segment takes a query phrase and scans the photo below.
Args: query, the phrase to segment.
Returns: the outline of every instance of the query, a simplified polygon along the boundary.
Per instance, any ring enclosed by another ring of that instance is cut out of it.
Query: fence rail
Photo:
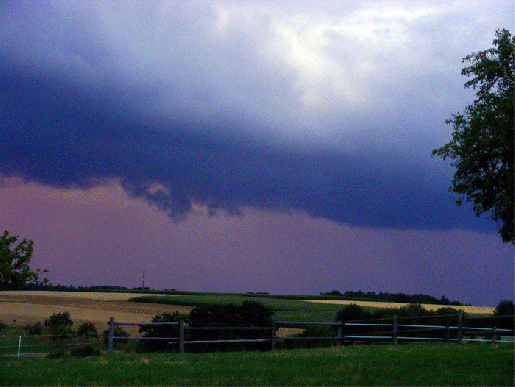
[[[515,343],[512,341],[500,340],[500,336],[514,336],[514,329],[502,329],[494,326],[490,328],[480,327],[463,327],[463,315],[461,309],[458,314],[435,316],[418,316],[412,318],[424,319],[448,317],[449,318],[457,318],[457,326],[452,326],[448,323],[444,325],[422,324],[398,324],[399,319],[396,315],[388,319],[381,319],[379,323],[354,321],[350,322],[306,322],[274,321],[271,327],[188,327],[183,320],[179,322],[157,322],[151,323],[147,322],[141,323],[117,322],[111,317],[109,326],[108,345],[108,352],[112,351],[114,340],[169,340],[169,344],[179,344],[179,353],[185,353],[185,344],[236,343],[254,343],[271,342],[271,349],[275,350],[277,341],[290,340],[333,340],[338,345],[362,342],[370,342],[398,344],[400,342],[441,342],[461,344],[465,342]],[[170,325],[179,327],[179,337],[136,337],[114,336],[116,325]],[[267,338],[249,338],[206,340],[187,340],[184,332],[196,330],[235,331],[270,331],[271,335]],[[312,325],[336,327],[336,335],[330,336],[314,336],[310,337],[288,336],[277,336],[278,327],[296,326],[303,327]],[[439,332],[443,337],[428,337],[416,335],[429,332]],[[352,328],[372,328],[376,331],[352,332]],[[388,328],[379,331],[379,327]],[[505,317],[513,319],[513,315]],[[490,335],[490,338],[483,338]]]

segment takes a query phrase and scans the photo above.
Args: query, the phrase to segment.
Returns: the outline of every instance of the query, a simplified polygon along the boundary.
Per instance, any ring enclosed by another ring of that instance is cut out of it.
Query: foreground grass
[[[182,354],[171,353],[151,354],[117,353],[90,358],[40,359],[24,359],[0,358],[0,385],[87,385],[91,386],[124,385],[429,385],[514,385],[514,367],[513,346],[421,344],[421,345],[335,347],[323,349],[310,349],[268,352],[242,352],[207,354]]]
[[[342,305],[326,304],[319,304],[293,298],[283,298],[261,295],[258,297],[254,295],[218,294],[201,294],[197,295],[156,296],[149,295],[131,298],[129,301],[133,302],[150,303],[156,303],[187,306],[222,305],[230,304],[241,305],[243,301],[255,301],[272,308],[275,312],[273,318],[277,321],[334,321],[336,315],[343,307]]]

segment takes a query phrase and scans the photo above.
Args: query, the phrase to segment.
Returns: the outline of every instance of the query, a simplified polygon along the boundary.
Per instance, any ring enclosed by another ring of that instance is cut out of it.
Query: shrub
[[[70,338],[73,333],[71,326],[73,325],[73,321],[70,318],[70,312],[64,312],[51,315],[44,323],[45,327],[49,328],[51,334],[54,341],[58,339],[62,342],[67,338]]]
[[[0,322],[0,334],[1,334],[5,333],[8,327],[5,323]]]
[[[120,327],[119,326],[115,326],[114,331],[114,336],[121,337],[129,337],[129,334]],[[129,339],[117,339],[113,341],[113,349],[119,348],[121,346],[127,343],[128,343]],[[105,330],[103,333],[104,342],[106,345],[108,344],[109,330]],[[107,324],[109,325],[109,321]]]
[[[163,337],[163,340],[142,340],[144,349],[151,352],[160,351],[168,351],[175,348],[168,343],[173,339],[170,338],[179,338],[179,326],[173,325],[143,325],[139,330],[143,337]],[[186,317],[176,312],[172,314],[166,313],[155,316],[151,321],[155,323],[162,322],[178,322]]]
[[[98,337],[98,333],[96,328],[94,324],[90,322],[85,322],[79,326],[76,333],[79,336],[85,337],[87,339],[91,337]]]
[[[337,313],[336,317],[336,321],[342,321],[347,322],[345,321],[362,320],[367,320],[371,318],[371,314],[367,311],[362,308],[362,307],[355,304],[351,304],[345,306],[342,310]]]
[[[272,322],[273,309],[256,302],[245,301],[240,305],[205,305],[194,308],[190,314],[189,321],[189,326],[194,327],[264,327],[271,328]],[[248,339],[269,339],[272,332],[263,330],[237,330],[225,329],[223,330],[201,330],[189,332],[188,338],[198,340],[225,340]],[[246,343],[196,344],[193,350],[201,351],[226,350],[261,349],[270,349],[270,343]]]
[[[49,328],[51,330],[57,327],[64,326],[72,327],[73,323],[73,322],[70,317],[70,313],[68,312],[64,312],[62,313],[53,314],[44,322],[44,326]]]
[[[333,346],[335,344],[335,340],[325,339],[298,340],[296,339],[285,339],[281,344],[281,348],[291,349],[302,348],[317,348]],[[303,332],[299,334],[293,335],[293,337],[335,337],[335,330],[327,326],[315,325],[309,325]]]
[[[43,326],[42,325],[40,322],[37,322],[32,325],[28,324],[24,327],[24,328],[28,335],[41,335],[42,333]]]
[[[46,357],[49,358],[53,359],[66,357],[67,355],[67,351],[66,353],[63,349],[59,349],[59,350],[54,351],[48,354]]]

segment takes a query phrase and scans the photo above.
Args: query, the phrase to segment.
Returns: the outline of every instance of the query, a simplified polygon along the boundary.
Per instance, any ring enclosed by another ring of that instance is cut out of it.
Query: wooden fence
[[[275,350],[278,341],[291,340],[332,340],[337,345],[367,343],[385,343],[394,344],[410,342],[441,342],[461,344],[467,342],[514,343],[514,340],[500,340],[501,336],[514,336],[514,329],[501,329],[494,326],[490,328],[478,327],[463,327],[463,314],[461,309],[457,315],[421,316],[400,318],[396,315],[391,318],[379,319],[374,322],[359,321],[317,322],[300,322],[274,321],[271,327],[188,327],[183,320],[179,322],[115,322],[114,317],[110,318],[108,338],[108,352],[112,352],[114,340],[168,340],[169,344],[179,344],[179,353],[185,353],[185,344],[234,343],[248,343],[271,342],[271,350]],[[269,338],[247,339],[203,340],[186,340],[185,331],[195,331],[193,330],[269,331]],[[115,326],[134,325],[140,326],[151,325],[167,325],[179,327],[179,337],[137,337],[115,336]],[[336,334],[331,336],[310,337],[296,336],[277,336],[278,327],[304,327],[314,325],[332,327]],[[418,324],[399,324],[400,319],[415,319],[445,318],[457,318],[457,326],[451,326],[448,322],[444,325]],[[418,335],[425,332],[441,332],[430,337]],[[352,332],[356,328],[360,328],[360,332]],[[505,316],[513,320],[513,316]]]

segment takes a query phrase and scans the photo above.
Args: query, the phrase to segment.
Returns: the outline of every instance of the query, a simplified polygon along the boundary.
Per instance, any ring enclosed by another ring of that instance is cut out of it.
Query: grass
[[[0,358],[0,385],[83,385],[87,386],[126,385],[323,385],[481,385],[514,386],[514,369],[513,346],[422,344],[393,346],[356,346],[319,349],[286,350],[271,352],[245,352],[194,354],[161,353],[155,354],[117,353],[90,358],[38,359],[24,359]]]
[[[71,336],[63,340],[53,340],[49,333],[45,332],[41,335],[28,335],[26,331],[20,327],[7,327],[5,331],[0,334],[0,356],[11,355],[16,355],[18,352],[19,340],[19,336],[22,336],[21,349],[21,356],[37,354],[48,354],[59,350],[70,351],[85,345],[91,345],[97,349],[101,350],[106,349],[100,334],[98,338],[92,338],[86,339],[82,337]]]
[[[132,302],[157,303],[187,306],[196,306],[222,304],[230,304],[239,305],[244,301],[255,301],[272,308],[275,312],[273,318],[277,321],[311,321],[315,322],[330,321],[334,321],[337,313],[344,307],[342,305],[326,304],[319,304],[301,300],[294,298],[282,298],[262,295],[258,296],[252,295],[222,294],[201,294],[199,295],[156,296],[142,296],[129,299]]]

